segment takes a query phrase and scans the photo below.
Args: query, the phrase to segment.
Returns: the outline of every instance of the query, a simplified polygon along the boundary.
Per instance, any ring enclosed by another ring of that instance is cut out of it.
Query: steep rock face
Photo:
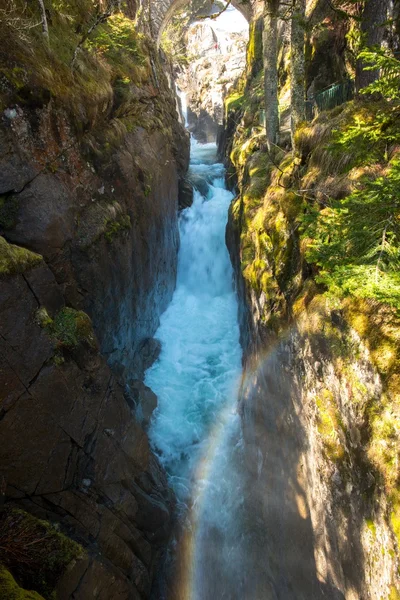
[[[227,131],[221,138],[221,150],[228,166],[228,183],[239,190],[230,210],[227,236],[240,302],[239,315],[242,343],[245,350],[245,374],[240,397],[251,494],[246,499],[249,515],[261,511],[254,537],[260,540],[255,556],[259,557],[259,589],[265,591],[273,581],[283,598],[397,598],[399,586],[398,469],[398,352],[399,318],[392,306],[371,299],[362,301],[333,292],[328,296],[316,281],[317,265],[310,263],[305,249],[312,236],[302,221],[315,193],[316,212],[330,199],[346,197],[353,190],[355,169],[363,166],[363,151],[355,144],[345,168],[334,158],[329,162],[332,130],[345,132],[358,109],[372,116],[378,107],[348,103],[304,126],[308,144],[299,157],[278,148],[271,158],[259,117],[263,90],[257,27],[251,27],[246,85],[226,101]],[[327,70],[316,68],[311,77],[325,76],[331,65],[329,56]],[[286,89],[283,72],[281,96]],[[304,188],[308,193],[302,203]]]
[[[88,556],[71,565],[59,585],[58,598],[111,598],[117,595],[123,598],[140,598],[148,595],[158,548],[167,535],[172,500],[165,477],[149,448],[147,438],[135,419],[124,397],[123,391],[98,351],[96,341],[89,328],[73,343],[68,336],[68,325],[52,329],[50,316],[43,322],[38,311],[46,307],[55,317],[64,311],[64,296],[50,269],[42,263],[35,267],[2,280],[0,288],[1,366],[1,382],[2,396],[0,419],[1,448],[0,453],[1,474],[6,483],[6,497],[39,517],[62,523],[63,529],[90,550]]]
[[[391,524],[392,507],[381,475],[372,460],[368,447],[371,442],[367,415],[383,396],[382,382],[366,344],[349,324],[347,312],[333,309],[318,297],[313,302],[306,292],[297,318],[288,322],[284,316],[277,316],[273,326],[266,324],[264,315],[271,297],[255,289],[242,275],[243,245],[240,240],[240,232],[231,213],[227,229],[227,242],[233,263],[239,299],[239,317],[242,343],[245,349],[244,376],[240,398],[250,491],[247,501],[249,515],[259,511],[256,539],[260,539],[259,556],[260,590],[268,589],[270,579],[291,597],[301,599],[326,597],[336,599],[389,598],[398,585],[398,543]],[[280,334],[276,333],[276,324],[281,323]]]
[[[90,54],[92,46],[79,54],[74,72],[67,52],[60,57],[44,48],[40,39],[33,42],[44,63],[34,68],[18,39],[13,48],[18,69],[6,70],[6,57],[1,53],[2,77],[0,131],[0,337],[1,341],[0,430],[0,495],[42,518],[59,523],[63,531],[86,547],[88,556],[71,565],[56,589],[58,598],[148,598],[159,550],[168,536],[172,500],[166,480],[137,421],[147,423],[157,400],[138,380],[151,360],[156,357],[158,344],[152,338],[174,289],[178,244],[178,188],[189,161],[189,140],[178,119],[174,92],[170,89],[162,60],[149,40],[138,35],[134,25],[121,13],[109,20],[97,34],[114,49],[114,31],[123,31],[128,49],[118,46],[121,56]],[[52,42],[61,35],[61,49],[69,42],[68,50],[79,42],[79,33],[52,8]],[[63,88],[59,72],[68,80]]]
[[[179,177],[185,172],[188,159],[187,139],[176,122],[173,138],[157,130],[149,133],[142,127],[123,133],[116,146],[93,156],[82,152],[81,142],[74,137],[63,114],[53,110],[51,104],[34,114],[17,107],[11,118],[3,115],[2,173],[0,177],[0,190],[5,195],[11,218],[5,223],[4,234],[11,241],[43,254],[65,292],[69,305],[89,311],[103,351],[114,366],[117,362],[123,369],[132,364],[134,355],[142,340],[152,335],[157,328],[159,316],[166,306],[174,289],[178,243],[177,217]],[[171,101],[170,123],[174,124],[174,106]],[[32,126],[32,118],[36,119],[36,130]],[[168,93],[154,90],[154,94]]]
[[[290,329],[284,339],[268,346],[258,345],[252,355],[241,397],[243,420],[251,494],[247,499],[249,515],[259,510],[257,521],[260,589],[268,589],[268,580],[274,581],[280,591],[287,590],[285,597],[298,599],[317,598],[348,599],[389,597],[397,577],[395,538],[387,523],[388,506],[383,488],[374,493],[376,473],[363,448],[366,431],[361,409],[382,391],[378,374],[373,369],[368,353],[355,334],[344,327],[338,338],[344,345],[350,342],[359,349],[359,360],[351,360],[350,374],[337,369],[329,339],[318,331],[310,332],[309,323],[304,321]],[[315,319],[317,314],[310,312],[305,319]]]
[[[245,32],[234,33],[220,31],[206,22],[199,22],[191,25],[186,35],[187,43],[186,51],[190,61],[190,65],[182,70],[177,79],[177,86],[187,93],[189,127],[197,139],[203,142],[210,142],[215,141],[223,122],[223,98],[242,73],[245,66],[245,56],[247,36]]]

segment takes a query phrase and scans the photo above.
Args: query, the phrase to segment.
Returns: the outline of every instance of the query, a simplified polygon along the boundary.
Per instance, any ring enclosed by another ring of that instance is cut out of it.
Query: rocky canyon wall
[[[268,590],[272,597],[365,599],[398,597],[399,534],[398,521],[398,339],[399,323],[396,311],[388,304],[335,292],[320,284],[317,267],[309,258],[306,249],[310,241],[304,218],[315,194],[317,201],[316,211],[324,209],[326,198],[346,197],[351,191],[363,160],[362,150],[354,144],[351,155],[354,164],[329,161],[332,131],[346,131],[361,106],[351,102],[304,125],[298,135],[304,143],[298,156],[282,147],[270,154],[260,119],[263,100],[261,28],[252,27],[248,54],[247,78],[226,101],[227,121],[222,147],[228,169],[228,182],[238,193],[230,208],[227,236],[240,303],[239,315],[242,344],[245,350],[244,373],[240,401],[251,491],[246,499],[250,514],[261,511],[256,530],[258,565],[255,587],[260,593]],[[287,75],[282,57],[280,77],[282,99]],[[373,103],[361,108],[371,115],[378,109]],[[308,70],[318,76],[318,64],[309,62]],[[338,46],[338,28],[328,27],[337,34],[329,39]],[[314,53],[314,59],[321,62],[321,54]],[[315,46],[322,44],[316,33]],[[329,12],[323,18],[335,20]]]
[[[15,504],[39,518],[56,523],[85,549],[78,557],[67,556],[59,569],[58,598],[148,598],[159,550],[168,537],[172,500],[164,474],[152,454],[137,415],[145,426],[157,398],[138,381],[159,349],[151,339],[174,290],[179,240],[177,222],[179,184],[188,166],[189,138],[179,122],[174,91],[170,89],[166,75],[167,68],[151,40],[138,33],[129,15],[117,14],[101,22],[91,35],[90,45],[83,45],[81,34],[90,24],[92,5],[85,7],[70,3],[68,20],[55,9],[49,9],[49,47],[36,35],[28,43],[30,11],[21,17],[21,30],[12,30],[13,20],[1,22],[11,42],[1,50],[0,193],[0,332],[1,336],[0,449],[1,496],[6,508]],[[21,583],[47,597],[54,591],[29,576]],[[5,564],[13,574],[15,565]]]
[[[174,66],[176,83],[178,87],[186,96],[188,128],[200,142],[214,142],[222,128],[224,114],[223,99],[241,75],[245,66],[246,45],[248,37],[247,24],[241,13],[231,8],[226,12],[221,12],[223,5],[217,2],[210,4],[200,0],[192,0],[192,2],[185,3],[171,16],[164,29],[161,38],[161,46],[169,57]],[[206,14],[213,18],[205,18]]]

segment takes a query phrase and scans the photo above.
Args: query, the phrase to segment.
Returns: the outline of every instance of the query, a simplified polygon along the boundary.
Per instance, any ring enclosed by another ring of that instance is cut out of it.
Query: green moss
[[[0,565],[0,600],[43,600],[43,596],[42,596],[35,592],[25,590],[18,585],[15,580],[11,573],[6,569]]]
[[[0,36],[8,40],[7,53],[7,63],[0,63],[0,71],[7,83],[0,92],[0,101],[3,107],[14,103],[35,108],[44,106],[52,99],[53,103],[63,107],[67,112],[78,133],[86,132],[93,127],[101,131],[110,114],[119,117],[130,112],[131,104],[137,100],[137,87],[144,83],[153,87],[153,80],[150,56],[155,54],[153,46],[138,30],[134,22],[121,12],[112,15],[104,22],[95,27],[87,40],[83,41],[84,35],[96,19],[97,4],[87,0],[82,0],[81,6],[74,0],[47,3],[49,22],[50,45],[45,43],[39,27],[28,26],[40,22],[39,3],[28,2],[21,20],[28,24],[23,33],[5,18],[0,24]]]
[[[255,74],[262,69],[262,64],[263,57],[262,53],[263,49],[262,40],[262,36],[263,26],[262,19],[258,19],[250,24],[249,33],[249,40],[247,48],[247,66],[251,71],[251,75],[254,77]]]
[[[2,542],[0,546],[0,561],[10,573],[5,572],[0,570],[0,590],[2,585],[7,586],[11,592],[16,594],[15,599],[39,600],[42,596],[47,600],[54,600],[53,591],[59,579],[71,561],[83,557],[84,552],[81,546],[61,533],[56,528],[46,521],[40,520],[19,509],[7,508],[0,521],[0,535]],[[39,593],[24,591],[15,584],[14,577],[25,589],[32,589]],[[3,600],[10,600],[15,596],[5,596]]]
[[[339,431],[343,431],[343,425],[338,408],[331,390],[325,389],[322,394],[316,398],[316,403],[318,410],[317,428],[320,433],[326,456],[334,462],[341,462],[345,454]]]
[[[240,109],[243,105],[245,98],[244,94],[243,94],[236,92],[226,98],[225,101],[225,114],[227,115],[232,111],[234,111]]]
[[[96,341],[91,321],[89,317],[85,312],[76,310],[72,308],[66,307],[59,311],[53,321],[47,314],[44,309],[40,309],[37,314],[38,319],[49,334],[57,343],[57,346],[61,349],[63,348],[71,350],[76,349],[80,344],[85,343],[92,348],[96,348]]]
[[[131,228],[131,221],[129,215],[123,215],[117,220],[113,220],[109,219],[106,224],[105,237],[108,242],[112,242],[115,237],[128,230]]]
[[[400,549],[400,490],[398,489],[393,492],[391,496],[392,504],[392,510],[390,516],[391,523],[393,531],[396,537],[398,549]]]
[[[366,524],[374,539],[376,538],[376,527],[375,523],[372,519],[368,518],[370,519],[366,519]]]
[[[389,593],[388,600],[400,600],[400,592],[399,588],[393,585],[392,585]]]
[[[4,238],[0,236],[0,276],[7,276],[22,273],[38,265],[43,261],[42,256],[24,248],[8,243]]]

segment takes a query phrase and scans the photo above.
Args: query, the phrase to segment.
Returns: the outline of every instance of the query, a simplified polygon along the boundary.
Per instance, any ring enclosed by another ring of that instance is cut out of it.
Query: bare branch
[[[233,0],[228,0],[224,8],[220,11],[217,13],[210,15],[199,16],[198,19],[198,20],[202,20],[209,19],[214,20],[216,19],[226,11],[231,4],[231,1]]]

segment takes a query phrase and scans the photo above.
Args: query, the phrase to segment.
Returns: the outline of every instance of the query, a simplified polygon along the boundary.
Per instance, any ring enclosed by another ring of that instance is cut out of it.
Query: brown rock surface
[[[2,387],[0,421],[0,470],[7,483],[6,496],[42,518],[61,522],[64,530],[89,548],[89,559],[72,565],[64,585],[60,582],[60,598],[136,598],[147,597],[159,548],[166,538],[172,501],[164,474],[150,451],[146,435],[136,422],[119,386],[102,357],[95,350],[81,347],[71,351],[63,350],[64,363],[55,359],[56,343],[37,322],[38,301],[28,281],[52,280],[51,273],[41,267],[22,275],[16,275],[0,283],[0,326],[2,365]],[[59,290],[55,289],[50,300],[53,304]]]
[[[0,273],[0,481],[7,480],[6,501],[12,501],[42,518],[59,523],[65,533],[80,542],[88,551],[88,557],[71,565],[58,586],[58,598],[75,600],[148,598],[159,551],[168,537],[172,501],[165,475],[157,462],[124,394],[126,379],[138,376],[132,371],[133,358],[157,329],[159,317],[171,298],[175,284],[178,238],[178,185],[187,168],[189,153],[188,137],[179,124],[175,99],[158,58],[154,57],[148,80],[129,90],[133,106],[141,106],[136,119],[116,129],[111,103],[102,105],[97,121],[93,120],[90,131],[77,131],[66,111],[50,96],[42,105],[10,106],[0,116],[0,191],[3,203],[0,218],[0,233],[8,241],[43,255],[34,268]],[[90,315],[97,338],[90,331],[85,339],[78,318],[82,309]],[[142,410],[147,422],[151,415],[152,392],[146,388],[147,407]],[[150,357],[143,357],[139,369],[142,376]]]

